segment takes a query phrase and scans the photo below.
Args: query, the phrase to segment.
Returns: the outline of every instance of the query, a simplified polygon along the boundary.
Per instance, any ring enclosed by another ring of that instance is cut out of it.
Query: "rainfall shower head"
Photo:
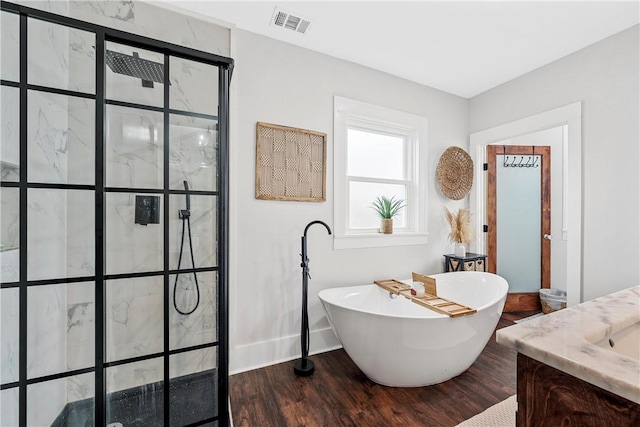
[[[111,70],[115,73],[133,77],[140,78],[144,87],[153,87],[153,82],[164,83],[164,64],[140,58],[139,54],[135,51],[131,56],[122,53],[106,50],[105,59],[107,64]]]

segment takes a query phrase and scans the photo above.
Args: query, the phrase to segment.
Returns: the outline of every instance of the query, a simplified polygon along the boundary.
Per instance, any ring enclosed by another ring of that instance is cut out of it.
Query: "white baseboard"
[[[280,363],[293,360],[301,357],[300,339],[300,335],[293,335],[285,337],[243,345],[240,345],[230,349],[230,362],[229,371],[231,375]],[[331,327],[310,332],[310,355],[321,353],[337,349],[342,347],[336,337]]]

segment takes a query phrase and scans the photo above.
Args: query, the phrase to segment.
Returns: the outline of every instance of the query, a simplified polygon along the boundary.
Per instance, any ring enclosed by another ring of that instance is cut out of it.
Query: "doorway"
[[[581,103],[577,102],[509,122],[498,126],[475,132],[470,135],[470,150],[475,164],[474,187],[470,193],[470,207],[474,220],[476,230],[480,231],[486,223],[486,196],[487,188],[485,167],[486,159],[486,147],[493,144],[500,145],[513,143],[511,139],[518,138],[518,143],[513,145],[536,145],[529,141],[524,142],[520,139],[556,127],[562,127],[564,135],[558,149],[554,149],[554,162],[559,162],[558,167],[553,167],[553,194],[554,214],[559,216],[556,222],[553,257],[561,255],[562,260],[553,262],[552,281],[552,288],[567,289],[567,305],[571,306],[582,302],[581,268],[582,252],[582,228],[581,165],[582,139],[581,134],[582,112]],[[475,241],[471,246],[472,251],[483,253],[486,249],[487,233],[477,232]],[[556,250],[556,246],[561,246],[561,251]]]
[[[551,254],[551,146],[542,146],[488,145],[487,153],[487,270],[505,278],[509,284],[509,292],[504,308],[505,312],[540,310],[538,294],[539,288],[550,288]]]

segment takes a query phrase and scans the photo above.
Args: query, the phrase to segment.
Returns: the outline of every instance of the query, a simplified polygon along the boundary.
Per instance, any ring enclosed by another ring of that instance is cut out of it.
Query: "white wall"
[[[583,122],[582,126],[583,210],[583,258],[582,263],[583,299],[587,300],[638,284],[640,280],[640,177],[638,165],[640,160],[639,107],[639,25],[629,29],[475,97],[470,100],[470,132],[476,132],[575,102],[582,102]]]
[[[466,202],[453,202],[440,195],[434,180],[437,162],[443,151],[450,145],[467,146],[468,133],[468,100],[416,84],[367,68],[237,29],[232,55],[236,62],[232,85],[231,214],[231,273],[230,281],[231,373],[300,356],[301,271],[300,264],[301,236],[307,223],[318,218],[333,226],[333,96],[338,95],[424,116],[428,118],[429,209],[428,224],[429,244],[375,249],[334,250],[331,238],[322,227],[313,227],[308,231],[311,278],[309,285],[309,303],[312,353],[337,345],[317,296],[320,290],[329,287],[369,283],[377,278],[409,278],[412,271],[431,273],[442,271],[442,255],[453,250],[446,237],[449,230],[441,207],[446,203],[451,210],[463,206]],[[257,121],[309,129],[328,133],[327,201],[323,203],[268,201],[255,199],[255,134]]]

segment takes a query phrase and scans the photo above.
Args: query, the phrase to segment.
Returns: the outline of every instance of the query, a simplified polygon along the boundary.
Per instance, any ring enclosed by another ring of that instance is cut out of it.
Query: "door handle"
[[[552,240],[553,236],[549,234],[544,234],[544,239],[548,240]]]

